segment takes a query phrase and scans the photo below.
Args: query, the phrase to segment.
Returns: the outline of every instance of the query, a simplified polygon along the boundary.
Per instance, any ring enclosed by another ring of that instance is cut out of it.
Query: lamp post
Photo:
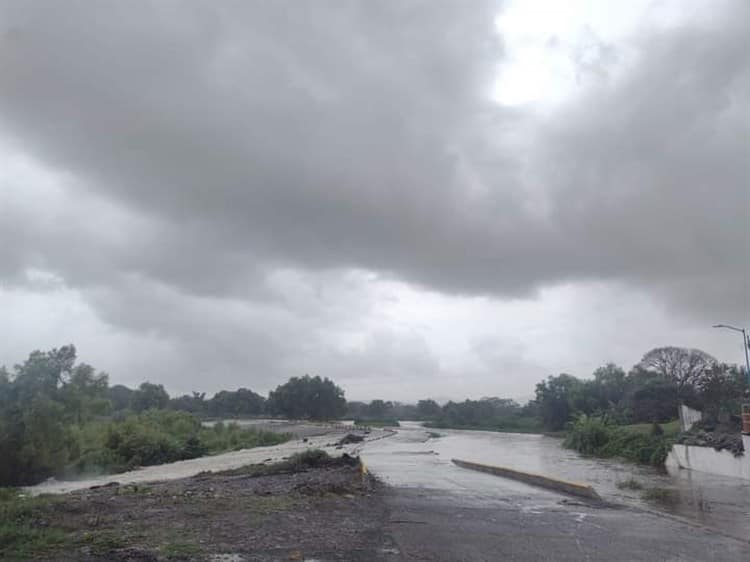
[[[750,346],[750,340],[749,340],[745,329],[723,324],[718,324],[713,326],[715,328],[723,328],[739,332],[742,334],[746,363],[746,380],[750,385],[750,359],[748,349]],[[750,444],[750,403],[745,402],[742,406],[742,410],[741,414],[742,422],[743,443],[746,449],[747,449]]]
[[[745,329],[723,324],[717,324],[712,326],[715,328],[723,328],[735,331],[741,333],[743,338],[743,346],[745,355],[746,363],[746,377],[750,383],[750,358],[748,350],[750,346],[750,340],[749,340]]]

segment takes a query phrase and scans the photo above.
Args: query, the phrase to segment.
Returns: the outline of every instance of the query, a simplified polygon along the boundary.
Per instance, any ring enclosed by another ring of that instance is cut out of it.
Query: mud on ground
[[[62,530],[66,535],[65,543],[50,547],[46,551],[27,553],[33,560],[87,561],[224,560],[228,561],[315,560],[377,561],[386,559],[387,549],[383,549],[383,522],[387,519],[381,484],[362,471],[358,461],[343,459],[315,468],[280,466],[281,473],[269,474],[269,467],[252,467],[219,473],[206,473],[180,480],[125,486],[113,485],[75,492],[42,502],[33,515],[33,525]]]

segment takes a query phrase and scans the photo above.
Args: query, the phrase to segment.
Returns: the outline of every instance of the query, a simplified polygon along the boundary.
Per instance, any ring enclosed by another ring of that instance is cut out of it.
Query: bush
[[[639,490],[643,489],[643,485],[632,477],[628,479],[617,483],[617,487],[620,489]]]
[[[601,419],[589,417],[585,415],[581,415],[574,423],[564,440],[563,445],[567,448],[575,449],[583,454],[590,455],[595,455],[601,449],[608,444],[612,438],[613,428]]]
[[[658,466],[663,465],[673,442],[672,438],[661,435],[653,435],[610,424],[600,419],[581,416],[571,425],[562,446],[576,450],[584,454],[607,458],[612,457],[620,457],[633,462]]]
[[[101,474],[121,472],[133,468],[195,458],[213,453],[282,443],[291,437],[286,434],[278,434],[242,428],[236,424],[226,424],[219,423],[212,427],[204,427],[196,417],[186,412],[159,410],[154,410],[116,420],[92,422],[76,429],[73,435],[75,452],[64,473],[67,478],[83,474]]]
[[[237,450],[262,446],[270,446],[279,444],[287,441],[291,438],[291,434],[283,434],[266,431],[244,428],[235,423],[225,424],[220,422],[211,427],[201,427],[198,434],[201,443],[205,446],[208,453],[216,453],[224,451]]]

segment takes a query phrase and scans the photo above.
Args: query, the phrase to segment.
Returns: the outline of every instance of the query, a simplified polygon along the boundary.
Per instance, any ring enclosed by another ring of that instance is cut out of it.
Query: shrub
[[[579,451],[583,454],[604,457],[620,457],[633,462],[658,466],[663,465],[673,442],[672,438],[661,435],[653,435],[610,424],[600,419],[581,416],[571,425],[562,446]]]
[[[643,485],[632,477],[628,479],[617,483],[617,487],[620,489],[639,490],[643,488]]]
[[[612,428],[605,422],[598,418],[593,418],[582,414],[572,425],[563,443],[565,447],[573,449],[587,455],[594,455],[612,439]]]

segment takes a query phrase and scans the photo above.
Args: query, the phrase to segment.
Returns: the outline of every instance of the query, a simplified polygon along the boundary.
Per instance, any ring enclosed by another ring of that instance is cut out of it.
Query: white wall
[[[702,412],[691,408],[683,404],[679,405],[679,416],[681,428],[681,431],[688,431],[694,424],[702,419]]]
[[[744,455],[736,457],[729,451],[717,451],[710,447],[702,447],[677,444],[673,446],[664,464],[669,468],[676,469],[685,469],[750,480],[750,436],[743,435],[743,443],[746,451]]]

